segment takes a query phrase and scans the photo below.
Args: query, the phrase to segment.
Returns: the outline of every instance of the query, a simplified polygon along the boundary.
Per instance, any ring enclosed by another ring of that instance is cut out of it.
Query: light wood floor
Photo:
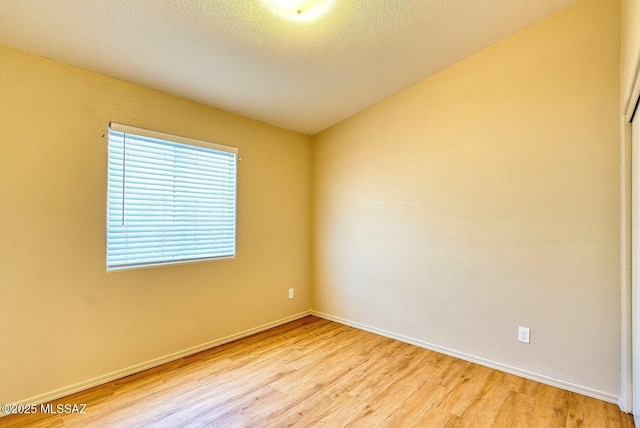
[[[77,427],[315,427],[546,427],[634,427],[632,417],[621,412],[617,406],[470,363],[312,316],[58,400],[52,404],[87,404],[85,415],[11,415],[0,419],[0,427]]]

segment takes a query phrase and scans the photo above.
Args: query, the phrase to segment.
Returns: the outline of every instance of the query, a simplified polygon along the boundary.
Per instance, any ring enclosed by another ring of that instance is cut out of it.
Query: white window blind
[[[107,266],[110,270],[235,256],[236,199],[237,149],[182,137],[111,123],[108,136]]]

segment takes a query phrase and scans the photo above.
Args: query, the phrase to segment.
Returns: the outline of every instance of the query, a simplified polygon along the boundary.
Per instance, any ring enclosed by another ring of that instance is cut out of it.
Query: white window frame
[[[235,258],[236,252],[238,149],[237,148],[112,122],[107,133],[108,156],[106,253],[107,271],[228,258]],[[128,191],[126,175],[129,170],[133,182],[136,176],[151,180],[150,189],[165,183],[170,179],[172,184],[154,192],[162,194],[150,203],[144,184],[137,184],[137,189]],[[200,169],[196,179],[183,177],[195,175],[190,172],[178,173],[176,165],[185,166],[185,162],[198,158],[191,164],[198,165],[210,176],[202,176]],[[162,172],[156,172],[157,158],[152,157],[164,150],[173,153],[162,157],[172,166],[173,172],[163,172],[170,167],[162,166]],[[205,182],[203,190],[215,196],[192,195],[202,193],[197,180]],[[222,174],[205,171],[220,167],[226,168]],[[127,156],[135,150],[137,143],[142,149],[130,157],[131,161],[127,162]],[[209,215],[215,217],[215,222],[222,222],[224,226],[212,226],[214,220]],[[183,225],[188,222],[189,232],[182,232]],[[128,214],[136,202],[136,214]],[[213,182],[223,195],[218,197]],[[188,211],[184,210],[185,198],[188,199]],[[146,149],[150,152],[149,158],[144,157]],[[147,226],[145,219],[156,226]],[[223,246],[222,250],[213,250],[217,246]],[[140,233],[140,228],[145,228],[145,233]],[[176,194],[176,187],[183,190]]]

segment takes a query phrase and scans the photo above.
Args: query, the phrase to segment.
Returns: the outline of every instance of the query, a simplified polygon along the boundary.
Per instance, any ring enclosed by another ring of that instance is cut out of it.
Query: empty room
[[[13,427],[632,427],[640,408],[640,302],[638,278],[640,134],[633,117],[640,97],[640,3],[636,0],[373,0],[258,0],[228,1],[0,0],[0,426]]]

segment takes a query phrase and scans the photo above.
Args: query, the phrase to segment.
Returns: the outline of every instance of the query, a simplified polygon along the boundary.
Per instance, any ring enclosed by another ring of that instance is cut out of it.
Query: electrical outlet
[[[288,293],[288,297],[289,299],[293,299],[294,295],[294,288],[289,288]]]
[[[525,343],[530,343],[530,328],[520,326],[518,329],[518,341]]]

